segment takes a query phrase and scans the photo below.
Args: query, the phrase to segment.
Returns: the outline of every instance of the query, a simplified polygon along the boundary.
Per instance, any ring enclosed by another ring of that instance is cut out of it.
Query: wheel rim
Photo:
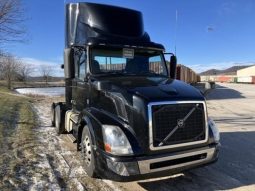
[[[59,127],[60,125],[59,122],[60,124],[59,116],[57,111],[56,109],[55,118],[55,126],[58,131],[59,131]]]
[[[82,148],[83,159],[86,165],[89,166],[91,162],[92,153],[91,152],[91,145],[89,137],[86,135],[84,141],[83,139]]]
[[[55,113],[54,108],[51,108],[51,121],[54,122],[54,117]]]

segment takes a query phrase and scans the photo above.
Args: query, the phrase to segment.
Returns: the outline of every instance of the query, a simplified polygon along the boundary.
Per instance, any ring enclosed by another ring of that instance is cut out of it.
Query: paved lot
[[[216,163],[207,167],[193,170],[184,174],[180,174],[173,176],[163,178],[127,183],[119,183],[108,181],[115,189],[124,190],[146,190],[150,191],[165,190],[183,190],[223,190],[255,190],[255,85],[231,84],[218,84],[216,89],[210,92],[207,97],[207,101],[209,114],[216,122],[220,129],[221,133],[222,146],[219,161]]]
[[[222,144],[219,161],[216,163],[207,167],[194,170],[184,174],[174,177],[168,177],[163,179],[132,183],[132,188],[129,183],[125,184],[125,188],[141,190],[193,190],[255,190],[255,85],[241,84],[223,84],[217,84],[216,89],[210,92],[207,97],[207,100],[209,116],[215,120],[221,132],[221,142]]]
[[[26,145],[17,148],[15,153],[20,153],[17,157],[18,163],[26,162],[27,165],[32,161],[29,173],[18,169],[18,176],[9,178],[5,180],[12,186],[11,188],[21,189],[21,182],[27,190],[120,190],[140,191],[146,190],[150,191],[165,190],[185,191],[192,190],[255,190],[255,85],[227,84],[218,84],[216,89],[209,93],[207,102],[209,114],[216,122],[220,129],[222,146],[219,161],[212,165],[202,168],[193,170],[184,174],[180,174],[163,178],[125,183],[120,183],[107,180],[95,179],[89,178],[84,171],[81,166],[79,155],[76,151],[74,146],[68,139],[66,135],[57,136],[53,127],[51,127],[49,119],[50,105],[53,100],[48,98],[38,100],[34,107],[39,117],[40,122],[40,126],[32,132],[37,139],[27,140]],[[6,191],[9,187],[1,187]]]

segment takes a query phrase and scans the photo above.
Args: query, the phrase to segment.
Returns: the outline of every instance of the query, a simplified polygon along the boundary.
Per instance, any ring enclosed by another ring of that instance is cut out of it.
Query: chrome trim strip
[[[208,127],[207,112],[207,108],[205,102],[206,101],[166,101],[164,102],[153,102],[148,104],[148,111],[149,129],[149,146],[150,150],[159,150],[173,148],[181,147],[186,146],[199,144],[207,142],[208,138]],[[205,139],[203,140],[191,142],[185,143],[176,144],[172,145],[168,145],[156,147],[153,146],[153,139],[152,114],[152,106],[156,105],[160,105],[179,104],[184,104],[186,103],[202,103],[204,107],[205,125]]]
[[[192,152],[184,153],[176,155],[169,156],[160,158],[138,161],[138,164],[140,171],[141,174],[151,173],[154,172],[161,171],[165,170],[174,169],[186,166],[191,165],[202,163],[208,161],[209,161],[212,159],[215,152],[215,148],[207,148],[209,149],[197,150]],[[155,169],[150,169],[150,164],[158,162],[161,162],[176,159],[180,159],[186,157],[202,154],[206,154],[205,153],[207,154],[206,158],[198,160],[188,162],[175,165],[171,166],[164,167]]]

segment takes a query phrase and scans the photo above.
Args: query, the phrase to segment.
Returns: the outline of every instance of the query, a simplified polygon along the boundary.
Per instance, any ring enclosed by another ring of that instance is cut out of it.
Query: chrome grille
[[[206,111],[205,102],[189,101],[187,102],[165,102],[153,103],[149,104],[148,111],[149,116],[150,148],[153,150],[167,148],[179,147],[199,143],[205,142],[208,136]],[[162,141],[172,132],[171,136],[166,140],[165,140],[162,145]],[[191,113],[183,123],[183,120],[189,112]]]

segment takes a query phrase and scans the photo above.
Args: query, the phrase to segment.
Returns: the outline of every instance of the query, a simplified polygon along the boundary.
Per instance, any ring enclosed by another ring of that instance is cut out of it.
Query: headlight
[[[133,154],[133,152],[130,144],[126,136],[121,129],[117,126],[107,125],[103,125],[102,127],[103,132],[104,146],[106,152],[117,155],[129,155]]]
[[[211,127],[212,133],[213,131],[214,140],[217,142],[221,141],[220,140],[220,134],[218,129],[214,121],[210,118],[208,118],[208,124],[210,129]]]

